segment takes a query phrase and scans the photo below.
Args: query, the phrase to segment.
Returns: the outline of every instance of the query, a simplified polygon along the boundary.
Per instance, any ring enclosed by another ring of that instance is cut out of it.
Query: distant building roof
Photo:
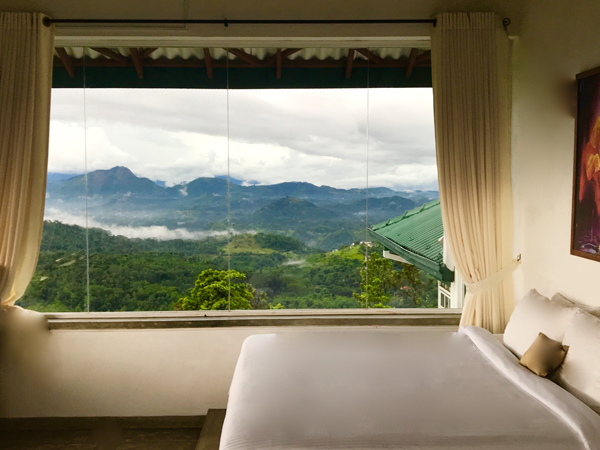
[[[402,215],[372,226],[369,230],[370,235],[387,250],[400,256],[407,261],[439,280],[445,282],[450,282],[454,280],[454,273],[446,267],[443,261],[443,248],[439,241],[444,234],[441,213],[440,201],[436,200],[425,204],[420,207],[406,212]]]

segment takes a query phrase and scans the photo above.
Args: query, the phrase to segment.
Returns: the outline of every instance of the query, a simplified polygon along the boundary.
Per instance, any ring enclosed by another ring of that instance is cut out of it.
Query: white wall
[[[515,273],[515,288],[517,301],[533,286],[545,295],[553,295],[557,290],[569,298],[591,305],[600,305],[600,263],[570,255],[570,245],[574,147],[574,119],[572,106],[575,99],[575,90],[571,89],[575,74],[600,65],[600,2],[596,0],[531,0],[527,3],[521,23],[521,36],[516,44],[514,90],[514,118],[515,128],[513,154],[513,171],[515,218],[515,253],[523,253],[522,267]]]
[[[242,343],[247,336],[260,333],[288,333],[300,330],[317,331],[340,330],[340,328],[314,327],[309,328],[291,327],[267,328],[246,327],[248,328],[124,330],[53,331],[43,351],[43,357],[36,358],[36,370],[23,371],[16,367],[0,366],[0,417],[89,417],[122,416],[169,416],[204,415],[209,408],[226,408],[227,394]],[[420,327],[380,327],[408,333],[422,331]],[[426,331],[455,331],[456,327],[426,327]],[[360,332],[372,327],[343,327],[344,331]]]

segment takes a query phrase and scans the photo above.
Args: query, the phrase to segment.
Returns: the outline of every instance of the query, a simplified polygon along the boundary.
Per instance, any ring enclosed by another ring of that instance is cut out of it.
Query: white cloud
[[[84,128],[77,124],[68,124],[52,120],[50,131],[49,153],[48,172],[82,174],[85,170],[85,159],[87,151],[87,163],[88,171],[110,168],[118,165],[129,166],[137,166],[136,158],[111,143],[105,130],[96,126],[87,128],[87,150],[85,145],[86,141]]]
[[[230,173],[234,178],[266,184],[288,181],[306,181],[315,184],[346,188],[365,186],[367,129],[369,133],[369,172],[373,186],[424,189],[437,187],[433,124],[433,105],[431,89],[370,89],[367,115],[367,91],[356,89],[230,91]],[[228,162],[226,92],[221,90],[117,90],[87,89],[86,94],[88,134],[88,170],[125,165],[137,175],[164,181],[171,186],[203,176],[226,175]],[[53,90],[50,161],[49,171],[81,174],[84,160],[83,141],[82,91],[77,90]]]

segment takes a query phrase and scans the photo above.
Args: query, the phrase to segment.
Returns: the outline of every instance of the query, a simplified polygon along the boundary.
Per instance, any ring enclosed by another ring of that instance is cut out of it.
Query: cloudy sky
[[[367,123],[369,123],[369,185],[399,189],[437,189],[437,176],[435,160],[432,89],[370,89],[367,103],[367,89],[299,90],[232,90],[229,94],[230,127],[229,161],[231,177],[251,182],[269,184],[287,181],[300,181],[343,188],[365,187],[367,171]],[[218,176],[227,174],[227,92],[223,90],[184,90],[54,89],[52,95],[49,172],[78,174],[84,172],[86,130],[88,170],[107,169],[118,165],[127,166],[136,174],[173,185],[203,176]],[[84,97],[87,112],[84,117]]]

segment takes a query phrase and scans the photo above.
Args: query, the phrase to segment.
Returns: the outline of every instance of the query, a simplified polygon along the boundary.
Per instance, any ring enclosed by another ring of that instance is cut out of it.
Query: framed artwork
[[[594,260],[600,261],[600,67],[577,74],[577,105],[575,127],[575,148],[573,205],[572,220],[571,254]]]

